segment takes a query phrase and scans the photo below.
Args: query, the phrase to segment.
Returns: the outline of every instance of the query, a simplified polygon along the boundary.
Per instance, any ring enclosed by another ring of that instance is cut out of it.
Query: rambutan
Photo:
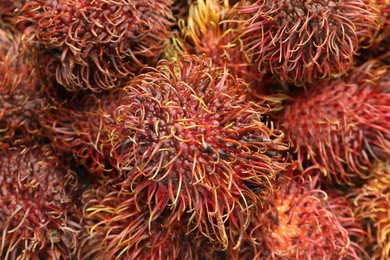
[[[109,155],[111,148],[111,144],[109,135],[115,125],[114,116],[114,112],[119,105],[124,92],[121,88],[119,88],[100,93],[80,93],[67,100],[63,101],[58,98],[52,98],[52,102],[46,106],[45,110],[41,113],[39,118],[46,137],[49,138],[54,145],[63,152],[71,153],[76,160],[78,164],[83,165],[90,174],[104,175],[109,174],[112,170],[112,166],[109,162]]]
[[[390,258],[390,162],[380,163],[378,165],[371,173],[369,182],[362,187],[356,189],[350,192],[347,196],[354,202],[354,210],[357,216],[365,226],[365,230],[369,233],[369,241],[370,247],[367,249],[373,259],[381,259],[385,260]]]
[[[335,79],[325,79],[310,88],[305,92],[296,93],[289,101],[284,104],[284,108],[279,115],[275,117],[276,125],[284,130],[296,153],[297,159],[303,168],[313,165],[321,170],[328,182],[352,185],[361,178],[367,178],[367,173],[376,161],[384,161],[390,157],[390,89],[389,69],[377,61],[371,60],[358,67],[354,68],[349,75]]]
[[[379,27],[379,11],[367,4],[362,0],[346,0],[324,1],[315,0],[309,1],[298,1],[284,0],[280,1],[264,0],[259,0],[251,4],[238,6],[232,13],[232,19],[236,19],[242,26],[240,38],[243,44],[243,48],[250,54],[257,63],[260,71],[266,71],[270,70],[284,82],[299,85],[312,84],[325,77],[338,76],[346,73],[354,64],[354,55],[358,54],[359,48],[371,45]],[[246,19],[244,15],[249,15]]]
[[[251,67],[252,65],[244,50],[241,47],[236,40],[239,34],[237,30],[237,24],[228,20],[227,13],[231,8],[228,2],[221,3],[217,0],[200,0],[190,5],[188,18],[179,20],[179,34],[175,39],[175,50],[179,53],[192,54],[200,56],[204,55],[212,60],[213,66],[222,69],[226,67],[229,72],[245,79],[248,83],[255,80],[259,81],[261,78],[261,74]]]
[[[195,225],[194,229],[226,246],[228,242],[225,224],[231,219],[240,222],[242,234],[251,206],[259,200],[265,200],[273,190],[272,183],[278,173],[286,167],[285,154],[288,146],[284,141],[282,132],[273,128],[271,123],[266,121],[266,113],[268,109],[246,99],[247,85],[241,80],[224,71],[212,68],[210,60],[192,56],[182,56],[175,62],[161,61],[155,69],[151,68],[133,79],[125,89],[127,93],[115,114],[117,125],[113,132],[113,147],[112,156],[118,161],[118,168],[126,176],[128,184],[137,196],[146,193],[147,201],[154,201],[158,208],[163,209],[170,206],[172,210],[172,218],[179,218],[187,212],[192,214],[192,221]],[[158,212],[156,208],[152,215]]]
[[[165,44],[170,38],[170,28],[172,21],[171,0],[163,0],[130,1],[126,0],[98,0],[92,1],[80,0],[72,1],[62,0],[56,1],[37,0],[28,2],[21,8],[19,20],[31,23],[25,31],[25,37],[30,41],[40,43],[46,55],[47,74],[56,78],[57,82],[70,91],[74,91],[82,89],[89,89],[96,91],[103,89],[109,89],[120,85],[131,75],[147,64],[152,66],[165,49]]]
[[[27,45],[23,43],[21,33],[7,27],[0,26],[0,134],[0,142],[7,145],[22,144],[26,144],[30,142],[39,131],[39,123],[37,119],[37,115],[43,108],[43,101],[40,96],[38,89],[38,81],[41,75],[38,65],[38,55],[34,49],[30,49]]]
[[[349,207],[348,200],[344,197],[331,196],[319,188],[318,174],[312,172],[292,175],[285,175],[278,178],[278,189],[271,195],[271,199],[258,207],[258,211],[254,214],[243,246],[239,251],[229,250],[232,258],[250,259],[363,259],[367,255],[360,245],[365,235],[358,222],[353,216],[353,210]]]
[[[1,232],[0,241],[0,259],[7,259],[50,259],[70,259],[75,253],[80,225],[80,215],[72,201],[72,194],[77,186],[76,176],[54,151],[50,145],[36,145],[32,147],[13,147],[9,149],[0,151],[0,228]]]
[[[193,243],[196,242],[186,235],[186,225],[176,221],[168,223],[163,214],[150,219],[148,207],[154,207],[151,205],[143,204],[140,208],[135,199],[134,194],[126,190],[114,186],[115,179],[100,183],[87,190],[83,195],[84,206],[83,208],[86,232],[82,239],[78,254],[78,259],[194,259],[200,259],[199,254],[203,250],[200,248],[195,248]]]

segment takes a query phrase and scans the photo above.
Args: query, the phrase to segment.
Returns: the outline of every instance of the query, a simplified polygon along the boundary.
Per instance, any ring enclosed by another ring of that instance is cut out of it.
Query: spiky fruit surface
[[[217,0],[199,0],[192,4],[189,9],[189,14],[187,18],[179,20],[179,26],[180,32],[176,39],[176,52],[190,54],[194,54],[199,56],[204,55],[212,60],[213,66],[218,67],[222,69],[226,67],[229,72],[243,78],[248,82],[255,80],[260,80],[262,75],[253,68],[251,63],[245,52],[237,41],[238,36],[240,32],[237,29],[237,24],[228,20],[227,13],[231,8],[227,2],[221,3]]]
[[[344,197],[332,197],[319,188],[318,175],[312,178],[304,174],[291,177],[283,176],[278,179],[279,189],[274,192],[270,200],[264,203],[253,216],[243,248],[239,252],[229,251],[237,257],[244,259],[362,259],[366,256],[360,244],[363,240],[364,232],[359,225],[357,220],[353,218],[353,210],[349,207],[348,200]],[[315,176],[315,172],[309,174]]]
[[[369,182],[362,187],[354,190],[348,196],[353,202],[355,207],[354,210],[357,216],[365,225],[365,229],[369,234],[371,248],[368,248],[372,259],[390,259],[390,162],[385,163],[380,163],[372,172]]]
[[[39,124],[37,119],[37,115],[43,108],[43,102],[38,91],[38,82],[40,75],[38,64],[38,56],[35,50],[30,48],[22,42],[22,34],[10,28],[4,27],[0,26],[0,134],[0,143],[10,145],[23,143],[26,144],[32,141],[34,135],[39,131]]]
[[[328,181],[340,184],[352,184],[360,177],[366,178],[368,169],[373,166],[375,161],[386,160],[390,157],[390,115],[389,70],[374,59],[360,66],[353,69],[348,76],[335,79],[326,79],[311,87],[306,93],[300,92],[284,105],[284,109],[279,116],[276,116],[278,126],[285,131],[288,138],[297,154],[297,160],[304,166],[313,165],[321,170]]]
[[[196,248],[193,243],[196,242],[186,235],[186,226],[176,221],[169,223],[163,215],[150,217],[148,207],[154,207],[145,203],[141,207],[137,204],[133,193],[122,189],[118,186],[114,186],[116,180],[110,180],[96,185],[92,187],[83,194],[84,205],[83,212],[85,223],[86,232],[82,239],[79,254],[80,259],[157,259],[198,259],[201,248]]]
[[[175,62],[162,61],[157,67],[135,78],[125,88],[127,93],[115,115],[117,126],[113,132],[113,155],[118,161],[118,167],[127,177],[130,186],[136,194],[146,194],[149,201],[154,201],[159,208],[172,207],[172,218],[179,218],[186,212],[193,214],[193,222],[198,230],[211,238],[217,238],[225,247],[228,242],[225,224],[231,219],[242,226],[249,214],[250,208],[256,201],[266,199],[273,190],[272,183],[278,173],[283,170],[286,164],[284,154],[288,146],[283,139],[283,133],[278,130],[272,129],[264,122],[267,108],[246,100],[246,84],[227,73],[212,68],[209,60],[191,56],[183,56]],[[232,213],[237,210],[241,211],[236,216]]]
[[[73,1],[61,0],[57,1],[37,0],[27,2],[21,10],[20,20],[30,22],[31,26],[25,30],[25,36],[32,42],[36,41],[40,43],[48,54],[47,59],[48,75],[52,75],[62,85],[70,91],[74,91],[82,89],[90,89],[95,91],[112,88],[122,84],[122,82],[146,64],[153,64],[164,50],[166,41],[170,38],[170,30],[172,15],[170,7],[172,3],[168,0],[129,1],[125,0],[99,0],[93,1],[79,0]]]
[[[232,14],[241,16],[246,13],[249,17],[242,25],[242,39],[244,48],[249,52],[258,63],[259,70],[270,70],[284,82],[299,85],[314,83],[325,77],[343,75],[352,67],[354,61],[354,55],[358,53],[359,47],[371,44],[379,26],[379,14],[378,10],[366,4],[361,0],[344,0],[326,1],[314,0],[310,1],[284,0],[280,1],[264,0],[259,0],[251,4],[237,8]]]
[[[62,101],[58,98],[53,101],[40,115],[39,119],[46,137],[50,139],[53,144],[62,151],[73,154],[78,163],[86,167],[89,173],[99,175],[111,174],[112,166],[109,162],[109,153],[111,149],[111,144],[109,135],[115,125],[114,118],[114,112],[119,105],[124,92],[121,88],[99,93],[80,93],[80,95],[74,95],[70,100]]]
[[[75,189],[77,181],[73,172],[67,170],[66,166],[61,161],[50,145],[37,145],[32,147],[15,147],[0,151],[0,228],[1,232],[0,241],[0,258],[5,259],[36,259],[40,257],[46,259],[70,259],[74,253],[80,228],[79,222],[80,218],[72,201],[72,193]]]

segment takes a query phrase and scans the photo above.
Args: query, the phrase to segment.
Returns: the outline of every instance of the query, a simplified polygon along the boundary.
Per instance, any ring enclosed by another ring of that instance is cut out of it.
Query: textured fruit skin
[[[38,0],[27,2],[20,11],[20,21],[26,21],[32,23],[25,31],[25,38],[32,42],[39,42],[47,54],[46,58],[47,74],[55,77],[58,83],[62,85],[70,91],[76,91],[82,89],[89,89],[95,91],[112,88],[120,85],[128,78],[146,64],[154,64],[163,52],[166,41],[170,38],[170,27],[172,23],[171,1],[159,0],[133,1],[120,0],[116,1],[106,0],[89,1],[85,0],[70,1],[64,0],[55,1]]]
[[[240,6],[232,13],[232,19],[236,19],[241,25],[243,48],[248,51],[254,60],[258,62],[259,71],[266,71],[270,70],[283,82],[298,85],[312,84],[325,77],[344,75],[354,65],[354,55],[358,54],[359,48],[371,44],[379,28],[379,11],[360,0],[346,0],[324,1],[316,0],[308,1],[286,0],[279,1],[267,0],[259,0],[251,4]],[[242,19],[243,15],[248,15],[248,19]]]
[[[199,232],[212,239],[216,239],[225,247],[228,242],[226,227],[232,220],[238,228],[238,232],[243,233],[250,211],[250,207],[258,200],[266,199],[273,190],[272,183],[278,173],[284,169],[286,165],[284,154],[288,147],[283,138],[283,133],[278,130],[269,128],[263,121],[267,108],[246,100],[246,84],[227,73],[212,68],[209,60],[193,56],[183,56],[174,62],[163,61],[155,68],[134,78],[125,88],[127,94],[115,114],[117,125],[113,132],[113,147],[112,156],[117,158],[119,168],[126,177],[129,185],[136,195],[145,193],[149,201],[155,201],[157,206],[152,209],[152,215],[158,214],[159,209],[170,207],[172,211],[171,218],[179,218],[186,212],[191,213],[195,232]]]
[[[145,203],[140,207],[136,202],[133,192],[122,190],[120,186],[115,186],[115,179],[111,179],[97,184],[92,187],[83,193],[83,199],[84,203],[83,210],[86,231],[83,236],[79,249],[79,259],[114,259],[118,258],[123,259],[199,259],[199,253],[202,248],[195,248],[193,243],[196,242],[186,235],[186,225],[177,221],[168,222],[163,213],[162,215],[150,217],[148,207],[152,206]]]
[[[0,151],[0,228],[1,232],[0,243],[0,259],[36,259],[40,257],[44,259],[71,259],[75,251],[78,240],[78,233],[80,229],[80,218],[72,201],[72,194],[78,185],[74,172],[70,171],[54,151],[50,145],[37,145],[32,147],[14,147]]]
[[[0,145],[26,144],[30,143],[39,132],[39,124],[37,114],[42,110],[44,106],[38,86],[38,81],[41,75],[38,64],[38,53],[23,43],[21,33],[0,23]]]
[[[318,172],[294,173],[295,176],[286,174],[278,178],[278,188],[272,195],[269,201],[264,203],[253,216],[244,244],[240,251],[228,250],[232,258],[247,259],[363,259],[367,256],[361,246],[364,236],[364,232],[355,218],[346,198],[342,196],[338,197],[329,195],[319,187]]]
[[[354,211],[357,217],[364,225],[365,230],[369,233],[369,245],[368,252],[370,253],[371,259],[381,259],[385,260],[390,258],[390,162],[379,163],[375,169],[371,172],[369,182],[363,186],[350,192],[347,196],[353,201],[354,207]]]
[[[77,163],[84,166],[89,173],[99,176],[111,174],[113,168],[110,162],[109,154],[111,149],[110,133],[115,125],[114,117],[114,113],[119,105],[124,92],[121,88],[119,88],[100,93],[86,93],[82,92],[73,96],[69,99],[62,101],[60,96],[52,99],[50,105],[47,105],[40,115],[39,120],[44,130],[44,135],[51,140],[54,145],[63,152],[69,153],[76,159]],[[47,96],[54,96],[53,92],[55,87],[52,87]]]
[[[287,137],[296,153],[296,158],[302,167],[311,166],[318,168],[324,173],[324,177],[330,182],[352,185],[360,178],[367,178],[367,171],[378,161],[388,160],[390,153],[390,116],[389,69],[375,60],[371,60],[358,67],[354,68],[347,76],[335,79],[325,79],[308,89],[306,93],[301,91],[292,97],[290,101],[285,103],[284,108],[280,115],[274,117],[277,121],[276,125],[285,131]]]

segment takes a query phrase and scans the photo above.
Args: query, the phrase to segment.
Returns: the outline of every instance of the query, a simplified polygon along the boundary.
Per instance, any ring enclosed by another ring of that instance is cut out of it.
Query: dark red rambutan
[[[111,148],[111,143],[109,135],[115,125],[114,116],[114,112],[119,105],[124,92],[121,88],[99,93],[79,93],[68,100],[62,101],[58,98],[52,99],[52,103],[48,105],[39,117],[45,136],[59,149],[64,152],[71,153],[78,163],[86,168],[90,174],[104,175],[112,173],[112,166],[109,162],[109,155]]]
[[[372,258],[370,259],[381,259],[385,260],[390,258],[390,162],[380,163],[371,173],[369,182],[362,187],[352,190],[347,196],[353,201],[355,213],[358,219],[360,219],[369,235],[369,246],[367,250]]]
[[[387,160],[390,155],[390,89],[389,69],[375,60],[371,60],[360,66],[353,69],[348,76],[335,79],[325,79],[309,89],[305,93],[301,92],[294,96],[284,105],[284,109],[276,119],[276,125],[284,130],[296,153],[297,159],[303,167],[313,165],[321,170],[328,181],[343,184],[353,185],[353,181],[358,181],[358,177],[366,178],[368,169],[373,166],[375,161]]]
[[[272,124],[266,121],[266,113],[268,109],[246,99],[247,85],[242,81],[226,72],[212,68],[208,59],[203,59],[196,56],[183,56],[174,62],[162,61],[155,69],[151,68],[133,79],[125,89],[127,93],[115,114],[117,125],[113,132],[113,148],[112,155],[118,162],[118,167],[127,178],[128,183],[137,196],[146,193],[147,201],[154,201],[158,206],[151,215],[169,206],[172,210],[172,218],[179,218],[186,212],[190,213],[198,231],[211,238],[215,238],[225,247],[228,242],[225,225],[231,218],[242,226],[249,214],[251,206],[257,201],[266,199],[273,190],[272,183],[278,173],[284,169],[286,165],[284,154],[288,146],[283,140],[283,133],[272,128]],[[233,215],[238,210],[241,214]]]
[[[63,163],[60,157],[55,153],[50,145],[36,145],[32,147],[15,147],[0,151],[0,233],[0,259],[7,259],[54,259],[70,259],[75,252],[80,228],[80,217],[72,201],[72,193],[76,190],[77,182],[74,172],[67,170],[68,166]]]
[[[243,78],[248,82],[259,81],[262,75],[253,67],[245,52],[236,40],[239,34],[237,30],[237,24],[228,20],[227,13],[231,8],[227,1],[221,3],[217,0],[199,0],[190,5],[188,18],[179,20],[179,33],[174,40],[174,53],[187,54],[194,54],[200,56],[204,55],[212,60],[213,66],[218,67],[222,69],[226,67],[229,72]]]
[[[293,176],[287,175],[278,178],[278,189],[271,195],[271,199],[259,206],[257,211],[253,216],[245,241],[239,251],[229,250],[227,255],[231,254],[232,258],[249,259],[364,259],[366,253],[361,247],[361,243],[364,239],[364,232],[355,218],[346,198],[341,196],[333,196],[320,189],[318,179],[319,174],[311,173],[304,173]]]
[[[270,70],[284,82],[299,85],[312,84],[325,77],[338,76],[346,73],[354,64],[354,57],[358,52],[359,48],[371,44],[378,30],[379,24],[379,11],[367,4],[362,0],[344,0],[326,1],[314,0],[308,1],[284,0],[280,1],[264,0],[259,0],[251,4],[239,6],[232,12],[232,19],[237,19],[242,26],[240,38],[243,44],[243,48],[250,54],[257,63],[260,71],[266,71]],[[244,15],[249,15],[246,19]]]
[[[171,0],[163,0],[130,1],[126,0],[101,0],[91,1],[81,0],[69,1],[63,0],[55,1],[37,0],[27,2],[20,11],[20,21],[27,21],[32,24],[25,30],[25,36],[29,41],[40,43],[46,55],[47,74],[56,78],[57,82],[69,90],[74,91],[82,89],[89,89],[96,91],[103,89],[109,89],[120,85],[131,75],[147,64],[153,65],[165,49],[165,43],[170,39],[170,28],[172,21]]]
[[[0,25],[0,143],[9,144],[26,144],[30,142],[39,131],[39,124],[37,119],[37,115],[43,108],[43,101],[40,96],[38,88],[38,80],[40,80],[40,74],[38,65],[38,55],[35,50],[30,48],[22,42],[22,34],[16,31]]]
[[[94,186],[88,190],[83,195],[83,200],[85,204],[83,208],[86,232],[82,238],[78,254],[78,259],[194,259],[200,259],[199,254],[204,249],[195,247],[193,238],[186,235],[186,225],[177,221],[172,222],[168,222],[164,215],[156,216],[150,219],[148,207],[154,207],[145,203],[141,207],[137,204],[133,193],[114,186],[113,187],[114,179]]]

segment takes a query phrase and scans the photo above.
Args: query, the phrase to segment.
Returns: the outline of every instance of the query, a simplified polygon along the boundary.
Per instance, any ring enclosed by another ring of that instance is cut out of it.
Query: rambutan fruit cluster
[[[70,259],[75,253],[80,226],[80,217],[72,201],[72,194],[77,188],[77,179],[74,172],[70,171],[65,163],[52,148],[50,144],[42,145],[36,145],[29,147],[20,146],[0,150],[0,181],[1,185],[0,194],[0,259],[36,259],[40,258],[47,259]]]
[[[320,188],[319,173],[309,172],[290,173],[279,177],[277,183],[279,187],[272,195],[269,201],[258,207],[258,211],[253,215],[247,236],[240,251],[229,250],[231,259],[345,259],[363,259],[367,257],[361,247],[363,240],[364,232],[355,218],[346,198],[342,196],[335,196],[328,194]]]
[[[348,197],[352,200],[355,207],[354,210],[356,215],[366,227],[365,228],[369,234],[369,247],[367,250],[372,258],[371,259],[390,259],[390,162],[385,163],[380,163],[372,170],[369,182],[363,186],[350,191]]]
[[[271,71],[285,84],[303,85],[315,83],[323,78],[344,75],[354,64],[354,56],[359,53],[359,49],[372,43],[379,28],[379,11],[362,0],[347,0],[325,1],[314,0],[310,1],[297,1],[285,0],[281,1],[259,0],[252,3],[240,5],[232,11],[232,19],[238,15],[237,21],[241,26],[241,39],[243,47],[256,62],[260,71]],[[241,17],[247,14],[247,18]]]
[[[284,110],[276,117],[277,125],[284,131],[294,150],[297,154],[296,158],[302,168],[309,167],[319,168],[324,174],[328,181],[337,183],[354,185],[358,178],[368,178],[368,173],[377,161],[384,161],[390,159],[390,116],[389,69],[377,61],[371,60],[349,72],[348,76],[332,79],[325,79],[306,91],[293,94],[291,99],[284,104]]]
[[[273,128],[266,118],[267,108],[246,99],[245,92],[249,89],[243,81],[225,72],[213,68],[208,59],[202,59],[196,56],[182,56],[175,62],[163,61],[155,68],[151,68],[133,79],[125,88],[126,94],[115,113],[116,126],[113,131],[112,143],[113,147],[112,155],[117,162],[117,167],[127,179],[127,185],[136,195],[136,199],[145,194],[147,202],[157,205],[151,215],[157,215],[160,209],[170,207],[172,212],[170,219],[179,219],[188,211],[192,216],[190,226],[211,239],[216,239],[224,247],[228,244],[227,226],[230,220],[237,226],[238,232],[243,233],[252,206],[258,202],[267,199],[273,191],[273,182],[278,174],[285,169],[288,145],[283,139],[283,133]]]
[[[56,81],[70,91],[76,91],[82,89],[89,89],[95,91],[103,89],[109,89],[119,86],[141,68],[147,64],[153,65],[164,51],[164,45],[169,39],[172,22],[171,1],[159,0],[135,1],[120,0],[116,1],[106,0],[89,1],[83,0],[71,1],[63,0],[55,1],[38,0],[26,2],[19,12],[19,20],[31,23],[25,30],[25,37],[28,41],[39,43],[47,55],[45,55],[47,69],[46,74],[55,77]]]
[[[37,66],[38,62],[38,54],[34,49],[30,49],[22,40],[22,34],[0,22],[0,143],[5,145],[22,144],[28,144],[38,133],[39,124],[37,115],[44,107],[43,101],[39,93],[38,82],[41,75],[40,70]]]

